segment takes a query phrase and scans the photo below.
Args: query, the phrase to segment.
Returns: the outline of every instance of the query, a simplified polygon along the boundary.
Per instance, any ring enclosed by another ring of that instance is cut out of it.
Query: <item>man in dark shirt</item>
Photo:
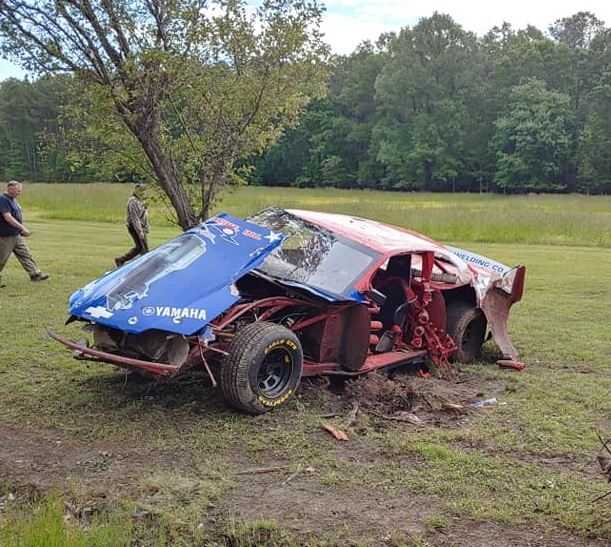
[[[144,254],[149,251],[147,235],[148,235],[149,229],[147,206],[143,199],[146,197],[146,185],[140,183],[135,185],[134,192],[127,202],[127,211],[126,224],[128,231],[134,242],[134,247],[129,250],[125,255],[115,258],[115,265],[119,267],[128,261],[139,255]]]
[[[22,224],[22,210],[16,198],[22,193],[22,184],[15,180],[8,182],[6,192],[0,195],[0,287],[5,287],[1,274],[11,254],[15,256],[34,282],[42,281],[50,277],[41,271],[32,257],[24,238],[30,236],[31,232]]]

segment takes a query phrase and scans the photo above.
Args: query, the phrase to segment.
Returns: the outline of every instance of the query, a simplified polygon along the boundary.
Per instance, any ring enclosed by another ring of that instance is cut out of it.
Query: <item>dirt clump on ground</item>
[[[336,414],[354,412],[358,406],[358,412],[367,414],[375,420],[392,420],[405,421],[421,426],[432,425],[444,427],[457,427],[469,414],[478,410],[478,406],[502,404],[503,382],[499,380],[482,381],[481,377],[472,373],[459,373],[451,380],[432,377],[424,377],[407,374],[397,374],[393,376],[374,372],[344,382],[336,386],[321,386],[330,388],[321,390],[320,384],[315,382],[304,387],[300,395],[303,400],[316,405],[321,413]]]
[[[393,413],[403,411],[410,411],[416,398],[411,382],[399,382],[391,380],[388,376],[376,373],[371,373],[349,382],[346,386],[346,395],[348,399],[359,404],[363,410],[372,410],[387,413]]]

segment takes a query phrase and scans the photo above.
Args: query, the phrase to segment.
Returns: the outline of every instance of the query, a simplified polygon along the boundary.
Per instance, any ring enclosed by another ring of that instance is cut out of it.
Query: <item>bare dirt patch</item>
[[[292,537],[323,537],[339,546],[367,545],[388,546],[416,544],[421,541],[440,546],[475,545],[497,547],[518,545],[544,547],[577,545],[604,546],[604,541],[574,537],[556,529],[544,530],[487,522],[474,523],[466,519],[449,518],[442,528],[429,527],[426,523],[438,514],[440,501],[401,488],[390,495],[378,485],[354,482],[333,484],[333,472],[301,464],[297,454],[258,453],[255,461],[245,446],[237,440],[231,448],[227,468],[233,471],[219,497],[210,503],[202,519],[202,526],[213,530],[226,521],[272,520]],[[192,452],[170,452],[136,440],[119,446],[103,442],[76,442],[68,429],[30,430],[0,424],[0,514],[8,498],[32,499],[52,489],[59,489],[69,496],[69,480],[78,480],[88,507],[100,507],[121,495],[149,508],[156,492],[142,490],[142,472],[159,473],[171,472],[198,481],[198,466],[206,466]],[[297,398],[300,403],[320,416],[322,423],[329,420],[350,434],[351,442],[330,444],[329,455],[349,468],[354,477],[364,476],[372,466],[394,465],[366,435],[359,436],[359,421],[364,415],[378,430],[391,427],[424,428],[433,426],[453,429],[463,427],[473,413],[483,411],[471,403],[494,398],[502,404],[503,380],[485,380],[473,374],[461,373],[452,381],[406,375],[371,374],[348,381],[317,379],[303,381]],[[281,423],[284,412],[287,426],[300,420],[300,414],[284,408],[274,415],[275,423]],[[329,438],[329,433],[321,428],[309,434],[309,441],[314,443]],[[83,509],[72,505],[68,509],[72,516],[81,516]],[[418,466],[418,462],[404,458],[400,464]],[[550,462],[560,470],[566,462]],[[156,510],[160,512],[163,508],[158,502]]]

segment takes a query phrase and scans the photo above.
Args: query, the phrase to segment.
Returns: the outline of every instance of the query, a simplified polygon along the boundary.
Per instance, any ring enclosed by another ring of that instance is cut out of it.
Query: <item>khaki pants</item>
[[[0,237],[0,275],[4,268],[12,252],[30,277],[31,277],[42,273],[33,259],[24,238],[21,236],[9,236],[7,237]],[[0,284],[1,282],[1,274],[0,276]]]

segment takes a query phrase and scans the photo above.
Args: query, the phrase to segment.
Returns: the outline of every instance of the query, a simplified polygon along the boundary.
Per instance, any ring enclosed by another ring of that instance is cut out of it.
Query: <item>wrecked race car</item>
[[[107,362],[133,371],[171,377],[193,367],[201,367],[231,406],[251,414],[264,413],[289,401],[304,375],[355,375],[387,367],[414,364],[421,368],[432,362],[441,373],[451,372],[453,362],[466,362],[477,358],[488,332],[502,353],[501,365],[521,367],[508,333],[508,317],[511,306],[522,298],[526,267],[509,268],[488,258],[443,245],[417,233],[375,221],[343,215],[272,207],[243,220],[221,213],[133,261],[89,283],[69,298],[69,321],[83,321],[93,340],[70,341],[48,328],[49,335],[73,350],[77,359]]]

